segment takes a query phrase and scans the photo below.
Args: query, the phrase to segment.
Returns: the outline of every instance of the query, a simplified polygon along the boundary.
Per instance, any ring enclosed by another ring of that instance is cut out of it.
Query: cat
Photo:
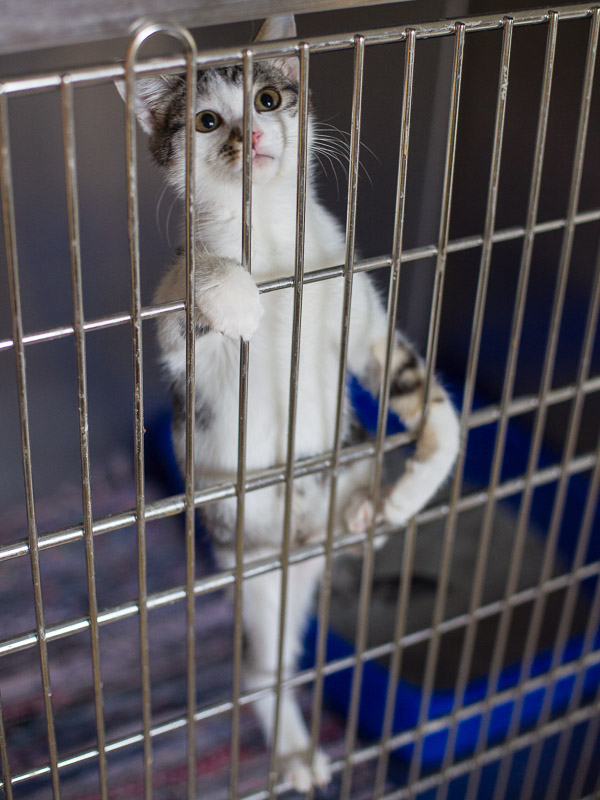
[[[260,294],[255,282],[294,275],[299,91],[297,58],[254,62],[251,275],[241,266],[242,222],[243,72],[236,66],[198,72],[196,111],[196,358],[195,459],[198,487],[236,478],[238,452],[239,340],[252,340],[248,380],[247,463],[248,472],[286,463],[293,291],[286,289]],[[399,332],[392,355],[390,407],[416,435],[416,448],[402,475],[374,510],[369,495],[372,463],[366,459],[341,469],[338,481],[336,530],[365,531],[375,516],[402,525],[431,498],[450,473],[460,444],[457,416],[445,389],[433,378],[428,411],[423,417],[424,363]],[[343,281],[337,278],[304,285],[295,448],[296,459],[326,452],[333,447],[341,332]],[[185,81],[179,76],[138,79],[135,100],[137,117],[149,137],[150,152],[175,191],[183,195],[185,176]],[[244,668],[246,689],[253,690],[276,683],[281,582],[279,571],[248,578],[243,585],[243,623],[247,643]],[[275,711],[274,692],[255,703],[260,724],[275,753],[282,775],[302,792],[330,781],[329,759],[319,747],[309,764],[310,738],[293,690],[282,693],[278,740],[272,743]],[[374,396],[378,396],[386,349],[386,312],[367,273],[354,275],[347,368]],[[243,549],[248,559],[281,553],[285,489],[280,484],[246,493]],[[162,366],[172,393],[174,446],[181,466],[185,463],[185,338],[184,311],[161,315],[158,330]],[[286,627],[283,649],[283,677],[293,675],[310,606],[323,568],[323,556],[292,564],[289,569]],[[305,272],[345,263],[345,233],[317,196],[310,157],[306,203]],[[294,481],[291,546],[325,540],[329,498],[327,473],[299,477]],[[204,521],[214,540],[216,556],[224,569],[235,565],[236,497],[203,506]],[[179,255],[160,283],[155,299],[160,304],[185,297],[185,255]],[[267,19],[255,40],[296,38],[294,17]],[[344,413],[344,437],[348,438],[354,418],[348,396]],[[312,112],[309,118],[309,146],[316,140]]]

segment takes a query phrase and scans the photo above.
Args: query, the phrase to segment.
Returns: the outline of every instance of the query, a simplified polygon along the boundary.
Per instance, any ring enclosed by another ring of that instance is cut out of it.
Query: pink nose
[[[253,149],[256,149],[260,140],[262,136],[262,131],[258,130],[254,130],[252,134],[252,143]]]

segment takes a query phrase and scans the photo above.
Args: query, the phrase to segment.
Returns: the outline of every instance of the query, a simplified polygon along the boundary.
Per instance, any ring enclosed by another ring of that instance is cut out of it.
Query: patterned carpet
[[[53,703],[59,760],[95,747],[96,739],[90,633],[80,632],[48,643]],[[0,658],[0,684],[12,777],[49,763],[38,649],[32,646]],[[109,743],[140,732],[142,723],[139,621],[134,617],[100,627],[100,650],[106,732]],[[150,612],[150,652],[152,717],[154,726],[186,714],[185,604],[181,602]],[[197,599],[197,702],[199,709],[230,698],[233,618],[230,602],[222,591]],[[40,559],[46,625],[50,625],[88,614],[85,550],[82,541],[42,551]],[[95,537],[95,550],[98,606],[102,610],[137,598],[137,547],[134,527]],[[228,796],[231,720],[229,714],[216,715],[197,725],[197,797],[215,799]],[[147,529],[148,577],[150,593],[185,583],[185,548],[182,517],[150,522]],[[35,628],[31,575],[28,557],[20,557],[0,564],[0,639],[20,635]],[[180,800],[186,795],[186,728],[154,737],[153,795],[156,800]],[[95,518],[135,506],[134,476],[126,457],[116,455],[101,474],[92,475],[92,504]],[[142,746],[137,744],[108,753],[108,776],[110,800],[135,800],[144,796]],[[250,707],[242,710],[240,791],[245,794],[265,788],[268,768],[264,744]],[[80,487],[66,485],[53,497],[39,499],[36,505],[38,528],[41,533],[81,520]],[[97,762],[93,759],[60,769],[61,795],[64,800],[96,800],[99,796]],[[322,741],[333,757],[343,754],[344,720],[326,709],[322,721]],[[27,536],[23,507],[15,507],[0,514],[0,545]],[[48,775],[14,784],[14,798],[48,800],[53,796]],[[372,782],[374,761],[355,771],[353,798],[362,798]],[[164,490],[150,480],[146,488],[149,502],[164,494]],[[307,714],[311,704],[310,686],[301,691],[302,706]],[[336,782],[319,797],[336,798],[340,792]],[[210,568],[200,553],[199,574]]]
[[[142,729],[139,619],[134,616],[100,626],[100,655],[103,686],[103,714],[108,744],[133,737],[135,744],[109,748],[107,759],[109,800],[138,800],[144,797],[143,745],[135,738]],[[100,800],[97,759],[78,761],[72,757],[97,747],[90,634],[85,631],[48,641],[52,698],[59,760],[74,759],[60,770],[61,800]],[[49,757],[38,647],[29,645],[0,656],[0,689],[8,746],[9,769],[13,779],[49,764]],[[180,601],[149,612],[149,634],[152,722],[154,727],[186,715],[185,603]],[[229,700],[232,686],[233,612],[225,591],[215,591],[197,599],[196,633],[197,639],[196,696],[198,710]],[[84,542],[80,541],[41,551],[40,564],[45,621],[49,627],[89,615]],[[137,593],[137,534],[134,526],[94,537],[98,606],[101,611],[135,601]],[[196,725],[197,799],[224,800],[229,795],[231,714],[219,712]],[[185,584],[185,546],[182,516],[148,522],[147,529],[148,588],[151,594]],[[35,620],[30,561],[26,556],[0,562],[0,642],[35,631]],[[186,728],[153,736],[153,800],[183,800],[187,795]],[[91,478],[93,515],[97,519],[135,507],[135,482],[129,455],[117,454]],[[240,797],[265,789],[269,765],[266,749],[251,708],[242,707],[240,747]],[[37,497],[36,512],[39,534],[81,522],[81,487],[65,483],[50,497]],[[326,706],[322,715],[321,742],[334,761],[344,755],[345,718]],[[23,503],[0,511],[0,546],[26,538],[27,526]],[[14,800],[52,800],[50,777],[44,771],[40,776],[13,784]],[[372,798],[376,759],[357,765],[353,771],[352,800]],[[164,476],[147,476],[148,503],[178,490],[173,485],[165,489]],[[566,768],[565,779],[575,773],[585,727],[576,730],[572,744],[572,767]],[[208,548],[198,541],[198,577],[214,569]],[[317,800],[339,800],[341,775],[337,774],[327,790],[317,793]],[[519,786],[526,764],[523,751],[515,760],[509,788]],[[492,763],[484,773],[479,800],[488,798],[497,766]],[[311,714],[312,686],[303,686],[299,698],[306,718]],[[397,786],[406,780],[406,767],[396,760],[389,762]],[[458,778],[451,784],[449,799],[464,798],[464,786]],[[376,587],[372,611],[376,618],[381,612]],[[587,620],[587,610],[583,607],[576,617]],[[432,793],[424,792],[418,800],[431,800]],[[417,584],[415,597],[425,590]],[[543,789],[533,796],[543,798]],[[356,747],[369,744],[359,740]]]

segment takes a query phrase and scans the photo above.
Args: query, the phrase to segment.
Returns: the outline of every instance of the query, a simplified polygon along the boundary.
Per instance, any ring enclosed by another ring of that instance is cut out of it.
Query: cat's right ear
[[[282,15],[275,17],[267,18],[259,30],[254,40],[255,42],[284,39],[290,38],[295,39],[297,35],[295,20],[293,15]]]
[[[177,76],[159,76],[152,78],[141,78],[136,81],[136,88],[134,102],[136,116],[141,126],[147,134],[151,134],[155,132],[167,109],[169,98],[178,82],[183,80]],[[115,85],[124,102],[126,102],[126,85],[124,80],[115,80]]]
[[[282,15],[275,17],[267,18],[259,30],[254,40],[255,42],[270,41],[284,39],[297,38],[297,32],[295,20],[293,15]],[[298,82],[299,76],[299,66],[297,58],[293,57],[274,59],[274,61],[289,77]]]

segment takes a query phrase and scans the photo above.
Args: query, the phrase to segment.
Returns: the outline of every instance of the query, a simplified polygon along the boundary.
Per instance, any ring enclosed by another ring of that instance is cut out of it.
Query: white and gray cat
[[[247,429],[247,470],[267,468],[286,461],[293,293],[289,288],[260,295],[255,282],[293,275],[295,262],[296,195],[298,136],[298,62],[293,58],[255,62],[252,150],[252,277],[241,267],[243,99],[241,67],[211,69],[199,73],[196,106],[196,298],[197,320],[196,360],[195,461],[199,487],[235,478],[238,452],[239,339],[251,340]],[[429,500],[449,474],[457,453],[459,437],[457,417],[444,389],[434,379],[427,413],[423,421],[423,361],[398,333],[392,359],[391,408],[417,436],[416,449],[403,474],[386,494],[378,513],[392,523],[403,524]],[[343,281],[338,278],[304,285],[295,453],[297,459],[332,450],[341,331]],[[141,124],[149,135],[151,152],[176,192],[183,193],[185,169],[185,82],[179,77],[139,79],[135,106]],[[277,571],[246,580],[243,591],[243,620],[247,639],[245,677],[248,690],[274,684],[277,670],[281,578]],[[386,341],[386,312],[366,272],[354,276],[347,369],[376,396],[379,392]],[[320,749],[308,764],[309,734],[292,690],[283,693],[276,754],[284,776],[301,790],[330,781],[329,761]],[[244,545],[247,559],[281,553],[285,490],[279,485],[246,494]],[[160,317],[158,328],[162,364],[172,391],[174,443],[181,465],[185,457],[185,339],[182,311]],[[313,596],[323,568],[322,557],[290,566],[284,655],[284,678],[293,674]],[[305,271],[342,264],[345,258],[345,236],[338,223],[323,206],[309,176],[306,204]],[[291,545],[324,541],[329,497],[327,477],[320,474],[298,478],[294,484]],[[337,492],[337,529],[365,530],[374,514],[368,493],[372,465],[363,461],[346,468],[340,475]],[[204,507],[204,516],[223,568],[234,565],[236,499],[232,498]],[[155,299],[160,303],[183,299],[185,292],[185,257],[180,256],[163,278]],[[266,21],[256,39],[296,37],[293,17],[281,17]],[[256,703],[258,716],[267,741],[272,739],[275,703],[273,694]],[[349,435],[353,412],[348,398],[344,432]],[[309,119],[309,141],[315,139],[313,118]]]

